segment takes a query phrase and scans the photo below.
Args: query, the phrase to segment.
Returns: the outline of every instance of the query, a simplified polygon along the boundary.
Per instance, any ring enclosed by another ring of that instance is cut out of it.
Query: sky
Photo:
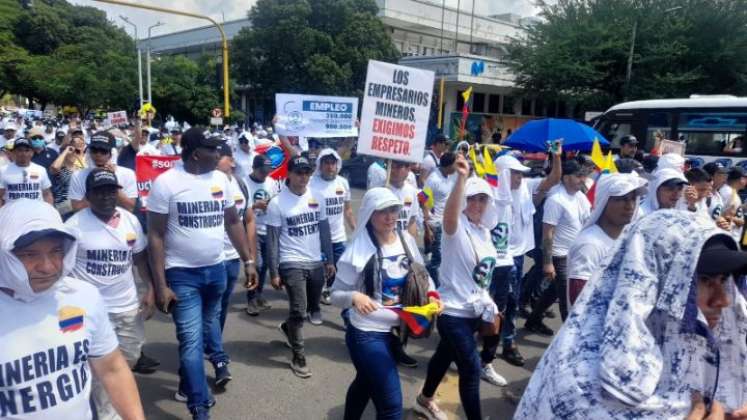
[[[146,38],[148,27],[162,21],[165,25],[152,29],[152,35],[174,32],[194,27],[208,25],[207,21],[186,17],[177,16],[96,2],[91,0],[70,0],[75,4],[92,6],[106,11],[110,20],[123,27],[133,36],[132,26],[125,24],[119,16],[125,16],[133,23],[138,26],[139,38]],[[147,4],[197,13],[207,15],[218,21],[240,19],[246,17],[248,11],[257,0],[126,0],[135,3]],[[533,0],[446,0],[447,6],[456,7],[459,2],[462,10],[470,12],[475,1],[475,13],[488,15],[507,13],[513,13],[522,16],[530,16],[537,13],[537,9],[533,4]]]

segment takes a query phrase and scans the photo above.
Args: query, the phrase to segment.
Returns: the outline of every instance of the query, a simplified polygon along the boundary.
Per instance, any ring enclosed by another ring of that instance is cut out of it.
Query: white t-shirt
[[[423,188],[430,188],[433,194],[433,203],[434,203],[429,221],[429,223],[432,227],[436,227],[442,225],[443,213],[447,199],[452,190],[456,180],[456,178],[453,174],[447,177],[442,174],[440,170],[434,170],[428,177]]]
[[[294,262],[322,262],[319,222],[327,219],[324,199],[309,188],[303,195],[299,196],[291,192],[290,188],[284,188],[276,197],[271,200],[268,207],[266,225],[280,228],[279,247],[279,263]]]
[[[396,227],[399,230],[407,230],[411,220],[417,217],[419,210],[418,192],[417,188],[405,182],[401,188],[397,188],[392,185],[388,187],[398,198],[402,204],[398,217]]]
[[[383,168],[381,164],[377,162],[374,162],[369,165],[367,172],[367,189],[378,187],[384,187],[386,183],[387,173],[386,169]]]
[[[513,215],[512,206],[509,204],[503,204],[496,203],[496,207],[498,215],[498,223],[491,231],[491,237],[496,253],[496,267],[510,266],[514,264],[513,257],[509,247],[510,237],[514,234],[512,230]]]
[[[594,224],[582,230],[574,242],[569,251],[567,265],[568,273],[567,277],[580,280],[589,281],[594,273],[601,271],[603,267],[607,264],[613,253],[616,240],[610,237],[596,224]]]
[[[439,160],[431,150],[426,150],[424,158],[421,164],[421,171],[425,174],[426,178],[437,168],[439,164]]]
[[[454,316],[472,318],[480,316],[475,311],[470,303],[488,289],[492,280],[492,274],[495,267],[497,256],[489,230],[470,223],[466,216],[462,213],[459,218],[459,225],[454,235],[449,235],[444,231],[442,238],[442,246],[444,250],[439,271],[440,284],[439,292],[445,308],[444,313]]]
[[[509,252],[516,257],[523,255],[535,248],[534,217],[530,217],[525,220],[522,218],[521,209],[524,204],[518,200],[519,194],[514,194],[514,200],[512,203],[512,217],[513,217],[511,234],[509,238]],[[528,179],[523,179],[521,188],[527,188],[529,192],[529,199],[531,202],[544,178],[530,178]]]
[[[148,210],[155,213],[168,214],[168,221],[165,238],[166,268],[179,267],[191,268],[211,266],[223,262],[224,236],[224,210],[235,205],[229,181],[225,174],[217,170],[198,175],[187,172],[181,163],[159,176],[154,182],[148,198]]]
[[[232,176],[230,180],[230,194],[232,195],[236,209],[241,219],[243,227],[244,219],[241,217],[247,204],[246,200],[236,177],[237,176]],[[233,245],[227,233],[224,233],[224,260],[229,261],[239,259],[240,255]]]
[[[320,176],[313,176],[310,182],[309,188],[311,189],[325,201],[326,216],[330,227],[331,237],[333,243],[345,242],[347,238],[346,233],[344,219],[344,213],[345,203],[349,203],[351,199],[351,193],[348,181],[343,177],[337,175],[333,181],[326,181]]]
[[[280,185],[277,181],[270,177],[266,177],[264,182],[259,183],[255,182],[249,175],[244,180],[249,193],[249,202],[251,206],[258,201],[264,201],[268,202],[280,192]],[[257,235],[266,235],[267,232],[266,227],[266,210],[254,209],[256,230]]]
[[[134,199],[138,197],[137,186],[135,172],[128,168],[118,165],[116,165],[115,174],[125,196],[129,198]],[[86,178],[93,168],[85,168],[74,173],[70,182],[69,197],[72,200],[81,200],[85,199],[86,187]]]
[[[725,211],[725,207],[722,200],[720,193],[713,193],[712,196],[706,199],[706,203],[711,202],[708,206],[708,212],[710,217],[714,221],[723,215]]]
[[[23,198],[39,200],[43,200],[43,191],[51,188],[51,183],[48,177],[46,170],[41,166],[32,162],[26,167],[21,167],[11,162],[0,170],[0,188],[5,189],[5,194],[3,198],[6,202]]]
[[[91,389],[92,371],[88,362],[89,358],[106,356],[118,348],[117,338],[110,323],[105,305],[96,288],[79,280],[67,277],[58,281],[49,292],[30,302],[24,303],[0,292],[0,328],[4,345],[0,346],[0,366],[2,370],[0,388],[0,418],[7,419],[41,420],[56,419],[90,419],[92,415],[89,402]]]
[[[570,248],[583,227],[584,224],[590,216],[590,203],[584,194],[579,191],[572,195],[568,193],[566,189],[562,187],[549,197],[544,206],[543,222],[555,226],[552,255],[556,257],[563,257],[567,255]]]
[[[725,206],[725,208],[729,208],[732,198],[733,190],[734,189],[727,184],[724,184],[718,191]]]
[[[382,286],[380,304],[384,306],[392,306],[400,304],[400,293],[405,284],[409,267],[409,262],[399,237],[395,243],[381,247],[381,259],[380,263],[381,277],[380,281]],[[356,328],[364,331],[383,332],[389,332],[391,328],[399,325],[399,317],[394,311],[384,308],[380,308],[367,315],[363,315],[353,308],[350,312],[350,322]]]
[[[252,171],[253,161],[255,154],[250,151],[250,153],[246,153],[239,148],[233,154],[235,165],[234,171],[234,175],[242,179],[246,178]]]
[[[97,287],[110,313],[120,313],[137,309],[139,305],[137,291],[133,275],[133,255],[141,252],[147,247],[147,239],[137,218],[131,213],[121,208],[117,208],[118,215],[112,224],[105,223],[93,214],[89,207],[76,213],[65,224],[74,227],[80,232],[75,267],[71,275]]]

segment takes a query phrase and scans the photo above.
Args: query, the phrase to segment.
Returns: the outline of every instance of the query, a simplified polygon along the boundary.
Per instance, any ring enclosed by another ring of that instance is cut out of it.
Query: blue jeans
[[[439,277],[439,270],[441,263],[442,256],[441,251],[442,226],[432,228],[433,232],[433,241],[429,249],[431,254],[427,269],[437,288],[440,286]]]
[[[220,302],[226,287],[226,271],[225,266],[222,262],[212,266],[193,268],[172,267],[165,272],[168,285],[176,295],[177,299],[173,315],[179,347],[181,389],[187,396],[189,410],[199,407],[209,407],[210,397],[203,364],[203,353],[209,353],[211,363],[228,362],[228,355],[223,351],[219,321]]]
[[[239,258],[228,261],[224,261],[227,276],[226,287],[221,299],[220,315],[219,317],[221,333],[223,331],[226,319],[229,302],[234,288],[239,276],[241,263]]]
[[[268,267],[267,263],[269,250],[266,238],[266,235],[256,235],[257,243],[257,249],[258,253],[257,260],[258,285],[255,289],[246,291],[247,302],[249,302],[256,298],[261,298],[263,289],[268,271]]]
[[[336,267],[337,263],[344,252],[346,248],[345,241],[341,242],[337,242],[332,244],[333,248],[333,261]],[[325,283],[326,287],[331,287],[334,281],[335,277],[327,278]],[[327,260],[323,254],[323,261]]]
[[[517,258],[514,258],[514,265],[496,268],[493,273],[493,280],[491,284],[491,293],[494,301],[500,310],[505,315],[502,323],[500,336],[504,347],[509,347],[513,344],[515,337],[515,322],[518,310],[521,281],[520,269],[517,271]],[[519,256],[520,262],[523,265],[523,258]]]
[[[403,415],[403,406],[401,386],[395,359],[392,350],[392,344],[397,339],[392,333],[372,332],[362,331],[350,325],[346,330],[346,342],[351,359],[356,369],[356,376],[348,389],[346,398],[344,420],[355,420],[360,419],[369,401],[372,400],[376,409],[376,419],[381,420],[387,419],[400,420]]]
[[[461,403],[469,420],[481,420],[480,394],[479,390],[481,369],[481,360],[478,352],[475,334],[480,322],[479,318],[461,318],[443,314],[437,318],[437,326],[440,338],[437,348],[428,364],[427,375],[423,388],[422,393],[427,399],[433,397],[440,383],[447,371],[452,361],[456,363],[459,375],[459,390]]]

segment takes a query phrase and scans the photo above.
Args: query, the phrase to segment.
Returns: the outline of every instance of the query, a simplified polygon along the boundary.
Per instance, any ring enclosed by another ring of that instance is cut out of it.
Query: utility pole
[[[455,36],[455,53],[458,54],[458,48],[459,28],[460,9],[461,7],[461,0],[458,1],[456,17]]]
[[[135,41],[137,49],[138,65],[138,79],[139,93],[140,107],[142,108],[144,102],[143,93],[142,70],[142,52],[139,44],[138,31],[138,27],[126,17],[121,15],[119,17],[125,22],[133,27],[135,36]]]
[[[152,104],[151,74],[151,33],[152,29],[164,25],[162,22],[158,21],[157,23],[153,25],[148,28],[147,52],[146,59],[147,85],[147,94],[148,102]]]

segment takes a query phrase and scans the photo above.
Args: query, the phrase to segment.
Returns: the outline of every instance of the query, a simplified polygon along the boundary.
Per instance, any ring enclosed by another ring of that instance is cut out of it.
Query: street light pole
[[[138,30],[137,26],[126,17],[121,15],[119,17],[124,21],[132,26],[134,30],[138,61],[138,81],[139,93],[140,107],[142,108],[144,102],[143,93],[142,70],[142,53],[141,49],[139,45]]]
[[[151,76],[151,33],[152,29],[164,25],[162,22],[158,21],[157,23],[153,25],[148,28],[148,34],[146,60],[147,84],[147,94],[148,102],[152,104]]]

